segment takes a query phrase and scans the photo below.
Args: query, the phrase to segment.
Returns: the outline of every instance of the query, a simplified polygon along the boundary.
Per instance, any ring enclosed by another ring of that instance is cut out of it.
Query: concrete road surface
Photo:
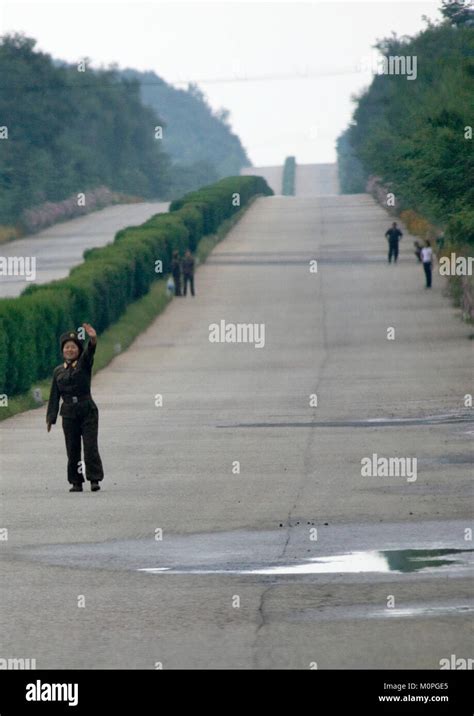
[[[128,226],[141,224],[153,215],[168,210],[169,202],[145,202],[136,204],[115,205],[69,221],[55,225],[31,236],[0,245],[0,256],[27,259],[25,274],[0,276],[0,297],[13,297],[19,295],[29,283],[31,277],[35,283],[44,283],[66,277],[72,267],[82,262],[85,249],[106,245],[112,242],[117,231]],[[35,268],[35,275],[29,271],[29,267]],[[33,257],[35,262],[31,263]]]
[[[327,164],[299,164],[297,161],[295,175],[295,196],[300,197],[314,197],[326,195],[335,195],[339,194],[339,184],[337,164],[325,163]],[[241,174],[248,174],[252,175],[263,176],[276,195],[282,195],[282,184],[283,166],[268,166],[266,167],[246,167],[241,170]]]
[[[469,581],[473,414],[463,397],[472,391],[472,329],[461,323],[436,274],[432,291],[425,290],[409,235],[403,238],[399,265],[387,265],[384,233],[390,220],[366,195],[311,198],[259,198],[196,274],[197,296],[175,299],[131,348],[95,377],[93,391],[100,410],[100,443],[106,474],[100,493],[70,494],[66,483],[64,441],[60,426],[46,434],[44,408],[1,422],[1,525],[9,533],[0,543],[4,558],[0,608],[1,658],[36,658],[36,668],[316,668],[439,668],[441,658],[472,656],[472,585]],[[257,324],[254,342],[222,343],[209,341],[209,325],[233,324]]]

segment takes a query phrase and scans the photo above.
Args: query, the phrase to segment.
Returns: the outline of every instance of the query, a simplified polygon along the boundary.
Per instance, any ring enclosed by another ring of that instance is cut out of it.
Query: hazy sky
[[[419,2],[411,0],[362,2],[230,2],[180,2],[101,0],[61,0],[57,2],[13,0],[0,0],[0,33],[20,31],[37,39],[38,48],[66,61],[78,61],[85,56],[91,58],[93,66],[116,63],[120,66],[154,70],[169,83],[197,81],[214,110],[224,106],[231,112],[230,121],[255,165],[281,164],[286,155],[294,154],[299,163],[335,161],[335,139],[347,125],[352,113],[351,95],[371,84],[370,70],[361,70],[361,65],[369,66],[374,41],[394,33],[412,35],[425,27],[422,15],[437,21],[441,2]]]

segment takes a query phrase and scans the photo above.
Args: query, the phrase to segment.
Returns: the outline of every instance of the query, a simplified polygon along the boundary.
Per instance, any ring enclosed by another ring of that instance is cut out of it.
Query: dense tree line
[[[61,201],[76,192],[82,192],[103,185],[120,192],[147,197],[164,195],[170,180],[171,162],[154,136],[154,128],[160,121],[151,109],[142,106],[138,82],[124,80],[113,70],[79,72],[77,67],[56,66],[49,55],[35,50],[35,40],[19,35],[3,37],[0,46],[0,126],[7,127],[8,137],[0,140],[0,224],[15,222],[23,210],[46,201]]]
[[[367,182],[368,177],[361,162],[357,157],[353,148],[350,143],[350,130],[347,130],[338,137],[336,146],[337,150],[339,179],[341,192],[345,194],[365,193]]]
[[[251,164],[238,137],[232,133],[229,123],[229,112],[224,109],[213,111],[201,90],[194,84],[190,84],[186,90],[177,89],[171,86],[153,72],[141,72],[128,69],[121,72],[124,77],[137,80],[140,84],[143,102],[154,109],[165,122],[163,141],[164,148],[178,165],[180,174],[190,176],[194,171],[198,175],[207,172],[206,181],[212,181],[217,178],[238,174],[241,168]]]
[[[376,74],[369,88],[358,97],[352,123],[338,142],[341,183],[348,190],[362,190],[361,186],[368,175],[378,175],[395,194],[400,207],[414,209],[432,222],[446,227],[448,237],[459,242],[474,242],[474,139],[472,134],[474,85],[474,12],[463,2],[444,2],[443,7],[443,22],[430,24],[415,37],[392,37],[379,42],[377,46],[384,57],[417,57],[417,79],[409,80],[404,74]]]
[[[163,280],[170,270],[173,251],[177,250],[181,255],[188,248],[195,252],[201,239],[217,232],[222,223],[236,214],[257,195],[272,195],[272,191],[262,177],[250,176],[239,176],[227,178],[171,202],[170,212],[155,215],[139,226],[128,227],[117,232],[113,243],[85,251],[83,263],[73,268],[68,277],[44,284],[30,284],[20,297],[0,299],[0,394],[12,395],[26,391],[34,381],[45,378],[57,362],[58,338],[66,326],[80,326],[87,318],[101,333],[121,317],[128,306],[146,294],[155,280]]]
[[[24,211],[48,202],[61,202],[79,193],[90,192],[100,187],[135,197],[171,199],[228,174],[237,173],[248,160],[238,138],[229,129],[224,111],[214,115],[197,88],[190,88],[188,92],[174,90],[154,74],[124,73],[115,68],[93,70],[85,64],[69,65],[37,50],[35,39],[16,34],[0,37],[0,226],[16,224],[25,216]],[[163,135],[155,131],[155,127],[163,127]]]

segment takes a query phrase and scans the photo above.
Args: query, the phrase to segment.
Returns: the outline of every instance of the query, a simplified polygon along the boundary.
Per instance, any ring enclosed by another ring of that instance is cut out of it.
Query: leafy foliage
[[[0,299],[0,393],[11,395],[26,391],[34,381],[46,377],[58,360],[58,340],[61,333],[86,321],[91,322],[100,334],[126,311],[127,306],[147,293],[154,281],[169,273],[173,251],[177,250],[182,254],[187,247],[195,250],[201,238],[217,230],[221,223],[235,214],[257,194],[273,194],[262,177],[246,176],[228,178],[190,194],[173,203],[171,214],[157,214],[140,226],[126,228],[117,232],[114,242],[104,247],[87,250],[82,264],[72,269],[69,277],[41,285],[30,285],[19,298]],[[234,200],[237,193],[241,199],[238,206]]]
[[[367,177],[362,164],[355,154],[349,140],[349,132],[345,131],[337,140],[338,171],[339,175],[340,189],[343,194],[351,194],[362,193],[366,191]]]
[[[57,66],[49,55],[36,51],[34,40],[17,34],[3,37],[0,44],[0,112],[1,124],[8,127],[8,139],[0,140],[0,224],[15,223],[23,210],[50,201],[61,201],[76,193],[104,186],[116,191],[147,197],[164,195],[169,182],[170,161],[154,136],[154,127],[161,122],[151,108],[142,107],[138,83],[120,78],[114,70],[80,72],[76,67]]]
[[[8,139],[0,140],[0,226],[17,223],[31,231],[31,216],[25,220],[27,210],[42,214],[63,213],[61,202],[72,202],[77,193],[91,193],[101,187],[113,192],[144,198],[173,198],[225,176],[238,173],[241,167],[250,163],[238,137],[229,128],[227,110],[212,111],[204,96],[196,86],[190,86],[187,91],[174,89],[152,72],[120,71],[116,69],[79,71],[77,66],[64,63],[36,50],[34,39],[16,33],[0,39],[0,125],[8,127]],[[163,128],[163,140],[154,136],[157,125]]]
[[[177,89],[169,85],[153,72],[143,72],[127,69],[122,72],[122,76],[139,82],[143,102],[157,112],[164,121],[163,146],[165,151],[169,153],[179,173],[175,181],[181,180],[180,190],[187,191],[226,176],[238,174],[241,168],[251,164],[238,137],[233,133],[229,124],[229,112],[224,109],[213,111],[201,90],[194,84],[189,84],[187,90]],[[185,187],[184,180],[193,181],[193,186]],[[193,180],[193,173],[197,174]]]
[[[417,78],[409,81],[406,76],[385,74],[375,76],[370,87],[358,97],[352,123],[339,141],[339,161],[347,176],[348,147],[361,163],[365,175],[376,175],[395,192],[400,207],[414,209],[430,221],[446,227],[447,236],[453,240],[474,243],[474,157],[472,133],[472,104],[474,93],[474,30],[468,17],[458,14],[456,26],[452,16],[438,25],[430,25],[416,37],[399,38],[393,36],[378,43],[378,47],[384,56],[413,56],[417,58]]]

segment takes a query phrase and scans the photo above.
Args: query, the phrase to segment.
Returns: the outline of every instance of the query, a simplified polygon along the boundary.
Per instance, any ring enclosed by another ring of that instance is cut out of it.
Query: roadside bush
[[[91,322],[99,334],[119,319],[129,305],[148,292],[153,282],[169,274],[173,250],[183,254],[188,247],[194,252],[203,237],[216,231],[220,224],[242,208],[256,194],[270,195],[272,191],[261,176],[229,177],[173,202],[171,213],[155,215],[142,225],[129,227],[116,233],[114,242],[104,247],[90,249],[84,252],[84,262],[72,269],[68,277],[42,285],[29,285],[19,298],[0,299],[0,394],[13,395],[27,390],[35,381],[45,378],[59,361],[58,341],[61,333],[70,328],[78,328],[84,321]],[[162,272],[157,270],[162,261]],[[240,202],[235,204],[237,194]]]

